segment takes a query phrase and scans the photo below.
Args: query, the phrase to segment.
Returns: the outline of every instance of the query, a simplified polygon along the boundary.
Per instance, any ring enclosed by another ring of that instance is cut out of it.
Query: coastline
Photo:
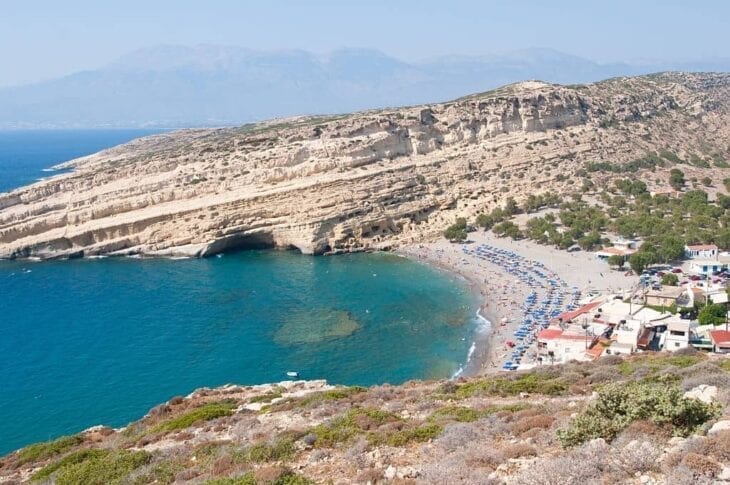
[[[502,362],[511,350],[506,344],[522,321],[522,304],[533,289],[495,263],[464,252],[464,248],[470,250],[484,244],[517,253],[527,260],[544,264],[548,273],[562,280],[570,287],[578,288],[584,298],[588,291],[613,292],[630,287],[636,280],[636,276],[626,277],[623,272],[610,270],[606,263],[598,260],[589,252],[570,253],[524,240],[516,241],[506,238],[499,238],[488,232],[477,231],[469,234],[469,240],[464,243],[450,243],[444,239],[428,242],[407,244],[397,249],[396,253],[458,276],[467,281],[480,302],[476,316],[489,322],[484,331],[477,330],[473,341],[474,348],[457,377],[468,377],[500,371]]]

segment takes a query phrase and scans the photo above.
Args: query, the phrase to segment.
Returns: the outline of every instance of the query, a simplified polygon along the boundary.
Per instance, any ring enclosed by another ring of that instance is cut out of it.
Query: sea
[[[28,444],[82,431],[92,425],[122,426],[143,416],[150,408],[177,395],[185,395],[198,388],[234,383],[248,385],[286,380],[288,371],[298,372],[302,379],[327,379],[330,383],[350,385],[398,384],[411,379],[447,378],[458,374],[466,363],[480,324],[475,315],[478,302],[465,281],[424,264],[386,253],[308,256],[292,251],[250,250],[203,259],[154,259],[112,258],[47,262],[0,261],[0,455]],[[145,130],[95,130],[87,131],[24,131],[0,132],[0,193],[54,174],[46,170],[52,165],[152,133]]]

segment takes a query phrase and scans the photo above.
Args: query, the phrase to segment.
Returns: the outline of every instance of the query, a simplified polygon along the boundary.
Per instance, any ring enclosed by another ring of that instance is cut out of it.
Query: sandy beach
[[[514,241],[508,238],[498,238],[490,232],[477,231],[469,234],[469,240],[465,243],[451,243],[443,239],[434,242],[408,245],[401,248],[397,251],[415,260],[419,260],[462,276],[471,284],[482,300],[480,312],[491,324],[485,335],[477,335],[474,354],[462,375],[474,375],[499,370],[510,350],[506,343],[522,322],[523,311],[521,307],[529,293],[534,290],[540,300],[545,296],[547,289],[530,286],[498,264],[475,255],[475,249],[484,245],[514,252],[526,259],[525,266],[542,263],[546,277],[554,278],[571,289],[578,288],[583,298],[591,291],[610,293],[629,289],[637,280],[636,276],[625,276],[623,271],[610,270],[606,263],[597,259],[593,253],[580,251],[571,253],[528,241]]]

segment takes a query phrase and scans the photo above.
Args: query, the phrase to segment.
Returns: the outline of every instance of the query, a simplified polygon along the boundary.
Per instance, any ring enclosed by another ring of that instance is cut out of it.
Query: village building
[[[657,307],[669,307],[673,305],[680,305],[685,302],[681,300],[685,292],[685,288],[681,287],[667,286],[663,286],[658,290],[651,290],[646,293],[645,298],[646,305]]]
[[[611,242],[613,247],[617,249],[626,251],[627,250],[638,250],[638,241],[634,239],[629,239],[619,238]]]
[[[670,351],[675,351],[689,346],[691,337],[690,324],[690,320],[685,320],[675,319],[677,320],[672,320],[667,323],[667,329],[662,336],[664,349]]]
[[[713,351],[717,353],[730,353],[730,331],[724,330],[713,330],[709,332],[709,336],[713,347]]]
[[[716,272],[720,271],[723,267],[723,264],[718,261],[712,260],[693,260],[690,264],[690,272],[700,275],[709,276]]]
[[[587,323],[585,329],[582,325],[571,324],[554,325],[540,331],[537,336],[537,342],[538,354],[542,359],[544,363],[564,363],[571,360],[585,361],[592,360],[594,356],[589,355],[588,351],[597,344],[599,337],[605,333],[608,327],[599,323]]]
[[[625,249],[614,247],[607,247],[595,252],[595,256],[600,260],[607,261],[609,257],[614,256],[621,256],[625,260],[632,254],[637,251],[634,249]]]
[[[718,256],[719,250],[717,246],[713,244],[707,244],[705,245],[689,245],[685,246],[685,256],[690,259],[696,259],[717,260]]]
[[[644,330],[644,325],[639,320],[629,319],[621,322],[615,327],[612,336],[613,343],[611,345],[609,351],[607,353],[615,354],[620,353],[633,353],[637,348],[638,341]]]
[[[664,196],[672,198],[677,198],[681,196],[681,192],[674,189],[668,188],[663,188],[659,189],[655,189],[654,191],[650,191],[650,197]]]

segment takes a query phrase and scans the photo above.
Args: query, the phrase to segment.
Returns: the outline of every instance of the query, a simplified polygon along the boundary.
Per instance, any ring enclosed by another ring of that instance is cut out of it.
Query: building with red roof
[[[713,346],[713,351],[719,353],[730,353],[730,331],[724,330],[713,330],[709,332],[710,339]]]

